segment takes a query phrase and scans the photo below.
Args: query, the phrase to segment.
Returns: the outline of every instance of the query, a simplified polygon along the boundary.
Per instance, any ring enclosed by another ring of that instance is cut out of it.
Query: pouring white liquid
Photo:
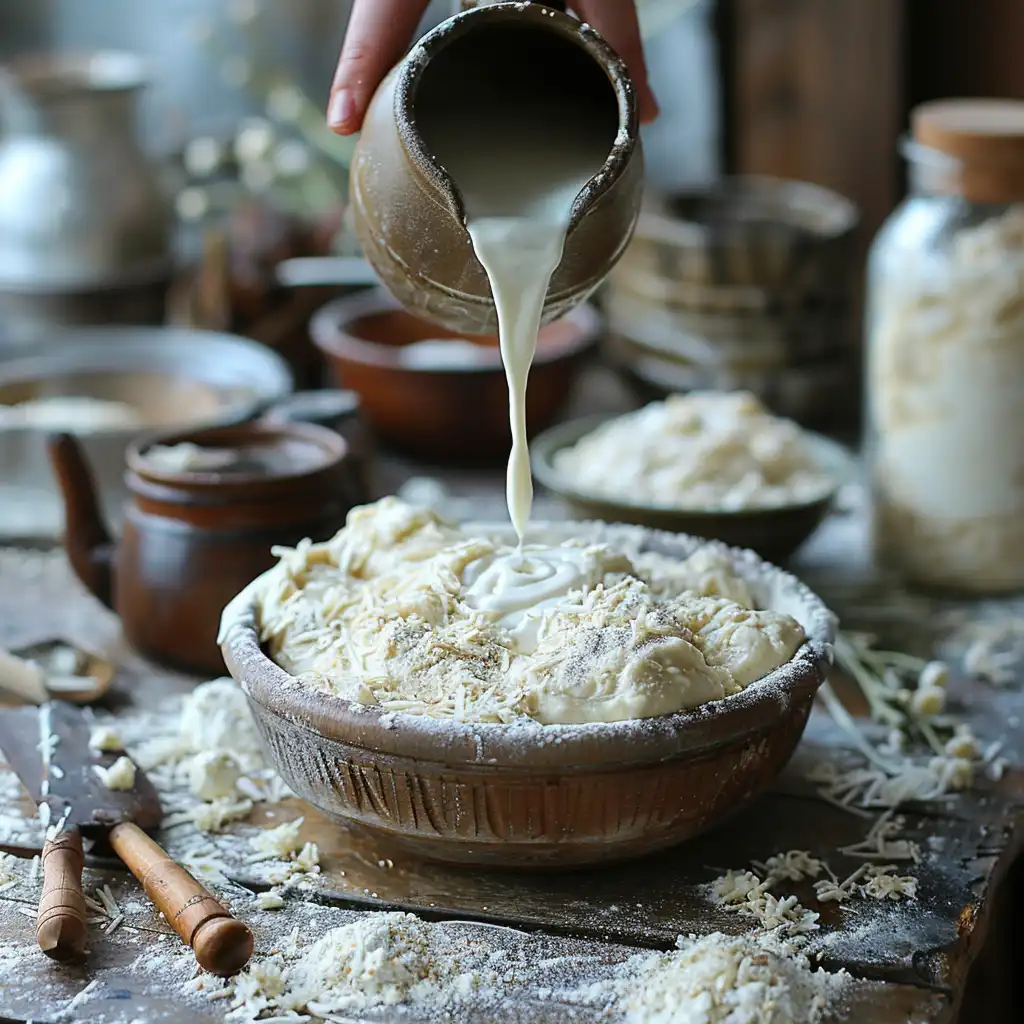
[[[539,328],[550,277],[561,259],[568,218],[563,221],[507,217],[482,218],[468,223],[468,228],[476,254],[488,274],[498,314],[500,347],[509,393],[509,409],[512,443],[506,477],[506,499],[511,521],[522,544],[531,512],[533,493],[526,424],[526,391],[529,372],[535,353]]]
[[[551,276],[560,263],[573,206],[583,186],[601,169],[610,151],[615,130],[604,117],[594,117],[553,95],[522,104],[504,94],[485,103],[486,115],[470,123],[459,116],[433,126],[431,144],[463,197],[469,234],[476,255],[488,275],[498,316],[500,349],[508,385],[512,445],[507,470],[506,493],[509,515],[520,542],[519,549],[493,562],[471,588],[475,606],[518,620],[521,612],[591,582],[578,558],[567,557],[560,549],[522,549],[533,500],[526,420],[526,389]]]

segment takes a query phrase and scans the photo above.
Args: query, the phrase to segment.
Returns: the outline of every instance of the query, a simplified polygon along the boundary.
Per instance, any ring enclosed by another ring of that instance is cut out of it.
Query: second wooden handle
[[[41,950],[55,960],[64,961],[78,958],[84,953],[87,935],[86,907],[82,890],[82,875],[84,859],[81,833],[76,829],[63,830],[45,843],[41,855],[43,874],[43,888],[39,903],[36,921],[36,937]]]
[[[184,868],[176,862],[155,842],[134,824],[124,823],[111,829],[109,837],[114,850],[141,883],[150,899],[183,940],[192,947],[199,965],[212,973],[228,977],[240,970],[252,955],[253,937],[249,928],[235,917]]]

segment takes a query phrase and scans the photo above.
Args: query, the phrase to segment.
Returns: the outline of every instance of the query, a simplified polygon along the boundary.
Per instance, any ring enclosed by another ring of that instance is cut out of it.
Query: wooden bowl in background
[[[506,381],[495,336],[459,335],[407,313],[383,288],[332,302],[320,309],[310,322],[313,340],[327,358],[335,381],[359,394],[365,416],[381,440],[413,456],[432,461],[503,461],[511,445]],[[527,422],[531,436],[551,424],[565,404],[585,358],[595,349],[603,327],[599,313],[586,304],[542,328],[527,390]],[[428,359],[411,360],[409,346],[424,342],[437,342]],[[438,358],[446,341],[455,358]]]
[[[854,234],[859,215],[854,203],[831,190],[804,182],[754,176],[726,177],[707,187],[663,196],[649,190],[633,239],[609,278],[604,303],[609,323],[609,353],[617,364],[658,394],[699,389],[752,391],[773,411],[801,422],[842,426],[856,416],[858,356],[854,342],[852,313],[856,267]]]
[[[716,545],[750,586],[760,606],[787,612],[801,621],[808,639],[790,662],[737,695],[686,712],[614,724],[544,726],[531,722],[513,725],[443,722],[357,704],[305,687],[265,655],[259,645],[255,599],[244,592],[224,611],[220,643],[229,671],[246,693],[269,756],[293,790],[330,818],[368,830],[399,848],[425,858],[467,865],[532,869],[563,869],[621,861],[674,845],[707,830],[749,802],[777,776],[798,744],[815,695],[829,664],[834,619],[824,604],[799,581],[751,553]],[[607,542],[626,552],[655,551],[681,560],[708,542],[692,537],[599,523],[535,524],[530,535],[555,543],[574,537]],[[471,531],[515,542],[508,526],[470,525]]]

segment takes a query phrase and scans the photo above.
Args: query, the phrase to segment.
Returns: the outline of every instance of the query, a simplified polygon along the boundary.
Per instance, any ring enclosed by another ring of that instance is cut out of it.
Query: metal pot
[[[111,524],[119,527],[127,494],[124,482],[126,447],[145,427],[189,427],[207,423],[243,420],[292,391],[292,376],[281,356],[255,342],[234,335],[175,328],[117,328],[65,331],[58,347],[0,364],[0,408],[39,398],[78,396],[124,403],[140,411],[139,421],[89,430],[68,430],[78,435],[92,468],[105,515]],[[6,427],[0,419],[0,535],[51,539],[63,529],[63,505],[49,467],[45,443],[50,431],[74,426],[65,422]]]
[[[12,343],[23,346],[43,336],[54,325],[103,320],[159,321],[162,313],[163,293],[171,275],[171,209],[135,137],[135,100],[147,81],[143,61],[129,53],[103,52],[80,57],[36,57],[19,59],[0,70],[0,112],[4,133],[0,141],[0,310]]]

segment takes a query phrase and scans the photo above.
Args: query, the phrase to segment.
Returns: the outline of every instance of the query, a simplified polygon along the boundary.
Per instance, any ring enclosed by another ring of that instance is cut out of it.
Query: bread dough
[[[752,609],[749,589],[716,548],[680,563],[648,554],[634,562],[604,545],[569,542],[553,547],[529,546],[519,549],[448,526],[430,512],[387,498],[352,511],[346,527],[329,541],[276,552],[281,562],[255,585],[262,639],[273,659],[304,684],[351,701],[409,713],[469,721],[512,722],[526,716],[544,724],[622,721],[672,713],[731,695],[790,659],[805,638],[799,622],[782,613]]]

